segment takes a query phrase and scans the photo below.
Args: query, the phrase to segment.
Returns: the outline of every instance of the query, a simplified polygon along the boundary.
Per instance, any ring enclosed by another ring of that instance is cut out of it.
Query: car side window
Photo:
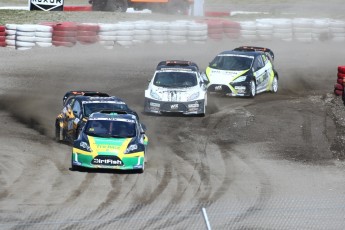
[[[81,112],[81,107],[79,101],[76,101],[76,103],[74,103],[73,108],[73,112],[74,112],[76,117],[79,117]]]
[[[65,104],[66,108],[69,104],[69,106],[72,106],[73,102],[74,102],[75,98],[71,98],[67,99],[67,100]]]
[[[257,56],[254,61],[253,67],[255,71],[256,71],[264,67],[265,65],[261,55],[259,56]]]

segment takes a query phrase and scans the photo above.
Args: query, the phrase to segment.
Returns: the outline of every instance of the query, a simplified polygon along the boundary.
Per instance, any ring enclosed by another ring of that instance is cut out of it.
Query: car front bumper
[[[205,101],[204,99],[187,102],[167,102],[159,101],[147,98],[145,98],[145,100],[144,111],[148,113],[162,114],[165,113],[180,113],[185,115],[192,114],[204,114],[205,112],[204,107],[205,109]]]
[[[216,93],[225,94],[231,96],[250,96],[250,82],[240,82],[238,83],[231,83],[227,85],[225,84],[212,84],[208,86],[208,92],[212,92]]]

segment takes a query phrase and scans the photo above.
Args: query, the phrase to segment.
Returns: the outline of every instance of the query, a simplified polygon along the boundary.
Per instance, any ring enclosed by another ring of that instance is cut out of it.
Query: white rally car
[[[188,61],[170,60],[172,61],[163,61],[158,64],[152,79],[149,84],[147,89],[145,91],[145,100],[144,111],[148,113],[162,114],[165,113],[178,113],[186,115],[196,115],[205,116],[207,103],[207,79],[206,75],[200,72],[198,67],[195,63]]]

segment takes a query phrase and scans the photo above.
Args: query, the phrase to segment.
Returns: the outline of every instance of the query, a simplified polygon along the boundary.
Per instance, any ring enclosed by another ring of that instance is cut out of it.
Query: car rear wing
[[[194,71],[198,71],[199,69],[199,68],[196,63],[190,61],[178,60],[165,60],[167,61],[163,61],[159,62],[156,68],[156,70],[159,70],[167,68],[171,69],[175,67],[177,68],[193,70]]]
[[[109,97],[110,95],[106,93],[95,91],[88,91],[77,90],[73,91],[70,91],[66,92],[63,98],[63,105],[67,99],[68,98],[71,96],[76,96],[80,95],[85,96],[92,96],[105,97]]]
[[[266,53],[266,55],[267,53],[273,62],[274,60],[274,54],[272,50],[268,48],[252,46],[241,46],[236,48],[233,50],[238,51],[261,51]]]

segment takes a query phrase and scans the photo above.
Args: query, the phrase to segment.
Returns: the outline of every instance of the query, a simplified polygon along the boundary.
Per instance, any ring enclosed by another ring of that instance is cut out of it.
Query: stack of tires
[[[291,19],[280,18],[272,21],[273,29],[273,38],[277,40],[285,41],[289,42],[293,40],[293,27]]]
[[[6,45],[7,47],[15,49],[16,47],[16,33],[17,29],[16,31],[17,25],[15,24],[6,24]]]
[[[76,40],[81,44],[85,45],[94,44],[98,42],[98,33],[100,29],[99,25],[97,24],[93,24],[83,23],[77,25]]]
[[[345,40],[345,23],[344,21],[340,21],[336,20],[337,21],[332,21],[329,23],[331,36],[333,41],[338,42],[344,42]]]
[[[243,21],[241,22],[240,23],[241,27],[240,34],[242,39],[247,40],[253,41],[257,40],[257,31],[256,22],[254,21]]]
[[[32,48],[35,47],[36,43],[35,33],[36,31],[36,25],[28,24],[24,24],[22,25],[18,25],[16,28],[16,39],[15,37],[16,42],[15,43],[16,49],[21,50],[27,50]]]
[[[6,27],[4,25],[0,25],[0,47],[6,47],[7,43],[6,45],[6,34],[5,30],[6,32]]]
[[[150,35],[150,31],[152,22],[150,21],[138,21],[134,23],[134,28],[133,43],[138,44],[145,43],[149,42],[151,37]]]
[[[224,36],[223,21],[224,20],[210,19],[205,21],[208,27],[208,37],[209,39],[218,41],[222,40]]]
[[[338,66],[337,81],[337,82],[334,86],[334,94],[338,96],[343,95],[343,101],[345,96],[343,92],[344,92],[345,78],[345,66]]]
[[[52,33],[53,29],[52,26],[44,25],[36,25],[35,36],[36,45],[40,47],[51,47],[52,45]]]
[[[188,27],[187,39],[192,42],[195,43],[204,43],[206,42],[208,38],[207,33],[208,35],[207,24],[205,23],[204,23],[193,22],[189,23],[187,27]]]
[[[329,19],[317,19],[319,20],[314,20],[313,25],[312,31],[312,35],[313,41],[324,41],[329,40],[330,36],[329,29]]]
[[[312,34],[313,28],[313,24],[314,24],[312,20],[307,18],[295,18],[297,19],[293,19],[293,23],[294,39],[300,42],[312,42],[313,38]]]
[[[160,44],[164,44],[168,42],[168,27],[169,23],[163,22],[156,22],[151,24],[150,32],[151,36],[151,40],[153,43]]]
[[[240,23],[232,21],[224,20],[222,23],[223,28],[223,32],[226,38],[233,39],[235,40],[240,38],[241,27]]]
[[[62,22],[64,23],[59,23],[55,25],[53,25],[52,42],[53,45],[56,46],[69,47],[73,47],[77,42],[77,24],[72,22]]]
[[[187,38],[188,28],[186,22],[173,22],[168,25],[168,37],[170,42],[172,43],[176,43],[180,44],[183,43],[187,43]]]
[[[121,22],[117,24],[117,28],[116,43],[122,46],[127,47],[132,46],[133,44],[134,28],[135,28],[133,24],[129,22]]]
[[[99,24],[99,28],[98,37],[99,43],[107,49],[113,49],[116,40],[117,30],[117,25],[115,24],[105,24],[101,23],[103,24]]]

